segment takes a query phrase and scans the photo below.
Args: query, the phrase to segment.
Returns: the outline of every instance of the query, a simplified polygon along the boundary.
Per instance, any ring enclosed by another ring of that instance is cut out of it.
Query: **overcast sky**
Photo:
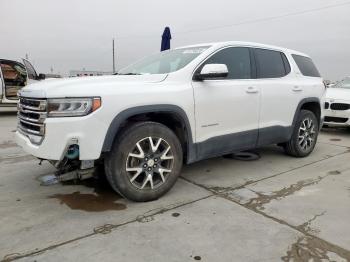
[[[1,17],[0,30],[0,58],[19,59],[27,54],[39,72],[48,73],[52,65],[55,73],[67,74],[71,69],[101,70],[112,71],[112,37],[116,38],[116,67],[120,68],[144,56],[158,51],[160,47],[161,34],[165,26],[170,26],[173,38],[172,47],[190,44],[230,40],[251,41],[277,45],[305,52],[311,56],[325,78],[334,80],[350,75],[350,4],[333,7],[329,6],[350,2],[346,0],[219,0],[212,1],[198,0],[123,0],[62,0],[58,1],[36,0],[0,0]],[[277,16],[278,18],[262,21],[260,20]],[[289,15],[297,12],[305,12],[298,15]],[[309,10],[328,7],[318,11]]]

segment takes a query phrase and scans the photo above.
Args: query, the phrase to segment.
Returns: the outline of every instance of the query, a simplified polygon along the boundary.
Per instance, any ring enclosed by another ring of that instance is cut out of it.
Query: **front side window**
[[[249,48],[243,47],[230,47],[222,50],[216,53],[209,58],[205,62],[199,69],[200,71],[204,65],[209,64],[225,64],[228,69],[228,76],[226,79],[251,79],[251,64]]]
[[[305,76],[316,77],[320,77],[320,74],[316,67],[311,59],[311,58],[299,55],[292,54],[294,55],[292,55],[301,73]]]
[[[117,75],[132,75],[155,74],[165,74],[177,71],[183,68],[197,57],[210,46],[199,46],[197,47],[181,48],[162,52],[152,55],[141,60],[119,71]]]
[[[282,77],[286,75],[290,72],[290,66],[287,59],[283,53],[276,51],[264,49],[255,48],[254,51],[257,67],[257,78],[278,78]]]

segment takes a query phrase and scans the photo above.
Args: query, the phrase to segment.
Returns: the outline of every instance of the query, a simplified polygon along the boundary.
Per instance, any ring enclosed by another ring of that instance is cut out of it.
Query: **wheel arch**
[[[102,148],[102,153],[110,152],[116,137],[126,126],[135,122],[144,121],[154,121],[163,124],[172,130],[180,140],[184,153],[184,160],[188,163],[194,162],[196,158],[196,152],[193,144],[192,131],[190,123],[186,113],[183,109],[178,106],[169,104],[159,104],[155,105],[138,106],[126,109],[115,116],[108,129]]]
[[[292,126],[294,127],[296,123],[299,113],[302,109],[308,110],[314,113],[317,119],[320,126],[319,127],[321,126],[321,103],[319,98],[315,97],[309,97],[311,98],[306,98],[302,99],[299,103],[296,111],[294,117]]]

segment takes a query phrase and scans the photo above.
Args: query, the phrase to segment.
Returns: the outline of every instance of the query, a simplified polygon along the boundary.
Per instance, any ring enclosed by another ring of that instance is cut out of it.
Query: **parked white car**
[[[310,154],[314,149],[322,120],[321,99],[325,91],[323,81],[312,61],[307,55],[293,50],[253,43],[239,42],[227,42],[187,46],[152,55],[120,71],[118,75],[64,80],[33,84],[21,90],[20,95],[18,129],[16,133],[18,143],[27,152],[41,159],[49,160],[58,168],[60,177],[73,174],[82,179],[99,161],[104,163],[107,178],[114,189],[126,198],[136,201],[147,201],[159,198],[171,188],[179,175],[183,163],[190,163],[208,158],[274,144],[282,145],[288,154],[297,157],[304,157]]]
[[[13,60],[0,59],[0,107],[16,106],[18,101],[18,97],[17,95],[18,91],[28,84],[42,80],[46,78],[44,74],[37,75],[36,71],[30,62],[26,59],[22,59],[23,63],[18,62]]]
[[[341,127],[350,127],[350,77],[348,77],[337,83],[334,87],[328,88],[326,92],[325,107],[325,115],[324,124],[328,126]]]

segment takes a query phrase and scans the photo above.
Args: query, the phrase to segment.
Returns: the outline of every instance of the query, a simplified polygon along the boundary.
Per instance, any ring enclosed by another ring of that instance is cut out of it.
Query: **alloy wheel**
[[[161,138],[155,137],[146,137],[137,142],[131,152],[129,152],[126,162],[126,170],[130,183],[138,189],[143,190],[152,190],[157,188],[164,184],[172,171],[174,163],[174,156],[171,147],[168,142]]]
[[[315,125],[312,119],[308,118],[305,118],[302,122],[300,127],[299,130],[298,137],[298,141],[300,148],[304,151],[306,151],[314,145],[315,141],[316,132],[315,129]]]

